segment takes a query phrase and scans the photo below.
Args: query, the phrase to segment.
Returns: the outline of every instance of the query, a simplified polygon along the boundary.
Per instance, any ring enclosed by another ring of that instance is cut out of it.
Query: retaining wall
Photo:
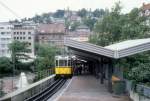
[[[49,85],[54,81],[55,74],[52,75],[37,82],[32,84],[27,87],[19,89],[9,94],[8,94],[2,98],[1,97],[0,101],[22,101],[28,98],[37,93],[41,91]]]
[[[150,93],[147,92],[146,94],[149,94],[146,96],[143,95],[145,94],[140,94],[138,89],[140,88],[138,87],[137,85],[135,90],[134,86],[136,85],[133,85],[131,81],[126,80],[126,90],[128,93],[130,97],[133,101],[150,101],[149,95],[150,97],[149,93],[150,95]],[[144,92],[143,90],[142,92]]]

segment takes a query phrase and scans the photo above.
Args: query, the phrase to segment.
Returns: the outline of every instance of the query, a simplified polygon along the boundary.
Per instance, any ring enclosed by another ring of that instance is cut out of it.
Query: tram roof
[[[144,38],[146,39],[141,39],[129,40],[121,42],[107,46],[104,47],[96,45],[90,43],[82,42],[77,41],[68,39],[65,40],[65,45],[70,48],[74,50],[78,55],[84,56],[85,54],[92,57],[92,56],[96,58],[98,58],[100,54],[100,56],[105,56],[111,58],[117,59],[132,55],[146,51],[150,50],[150,38]],[[94,55],[91,55],[92,54]]]
[[[55,59],[58,60],[66,60],[71,58],[68,56],[57,55],[56,57],[55,55]]]

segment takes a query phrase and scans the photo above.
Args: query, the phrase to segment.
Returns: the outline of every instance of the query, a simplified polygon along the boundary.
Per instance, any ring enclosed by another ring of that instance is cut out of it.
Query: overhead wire
[[[20,19],[22,18],[15,12],[4,3],[1,1],[0,2],[1,7],[2,6],[10,12],[15,16]]]

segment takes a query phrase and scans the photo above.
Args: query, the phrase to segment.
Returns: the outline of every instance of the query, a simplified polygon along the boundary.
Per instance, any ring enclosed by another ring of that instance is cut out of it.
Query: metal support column
[[[113,68],[113,60],[109,59],[109,63],[108,74],[108,90],[111,94],[112,92],[112,80]]]
[[[100,67],[100,80],[101,84],[104,84],[104,74],[103,71],[104,73],[103,68],[104,68],[103,65],[104,67],[103,62],[103,57],[101,58]]]

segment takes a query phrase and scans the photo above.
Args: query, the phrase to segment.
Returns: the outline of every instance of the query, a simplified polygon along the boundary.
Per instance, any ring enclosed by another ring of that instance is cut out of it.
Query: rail
[[[52,84],[54,84],[52,83],[56,80],[54,80],[55,76],[55,74],[51,75],[50,76],[39,81],[32,84],[27,87],[19,89],[13,92],[8,94],[1,98],[0,97],[0,101],[23,101],[32,96],[33,96],[38,93],[42,91],[47,87]]]
[[[29,98],[24,100],[25,101],[47,101],[48,99],[49,98],[54,94],[63,86],[66,81],[66,79],[58,79],[55,81],[43,90],[40,92],[34,95]]]

